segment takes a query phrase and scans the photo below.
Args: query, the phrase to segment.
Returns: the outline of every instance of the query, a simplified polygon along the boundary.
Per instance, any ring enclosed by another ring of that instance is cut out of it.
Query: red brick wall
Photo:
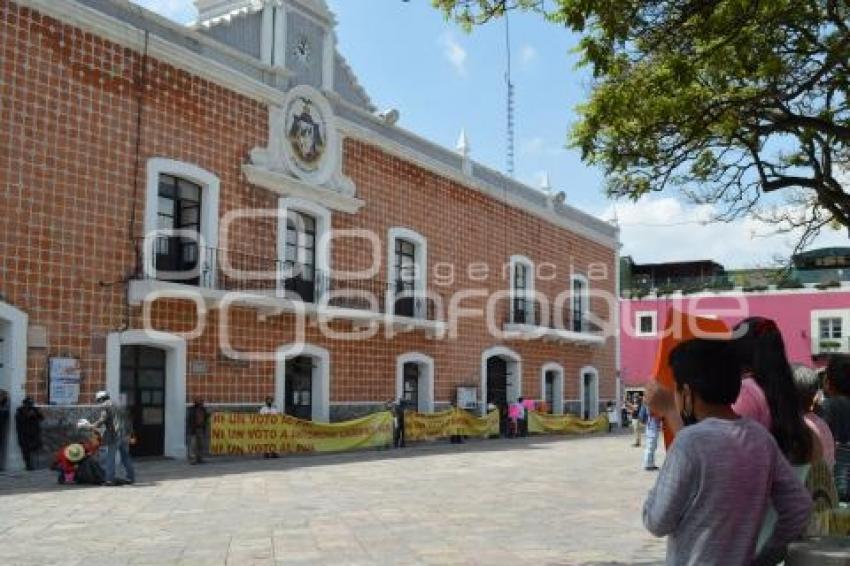
[[[239,208],[275,208],[278,196],[246,183],[240,171],[250,149],[267,143],[267,110],[264,105],[150,58],[143,73],[141,55],[10,3],[0,0],[0,219],[0,292],[6,301],[30,314],[30,325],[47,329],[49,347],[29,350],[27,391],[45,402],[47,357],[79,356],[83,367],[83,400],[103,386],[105,363],[102,342],[107,333],[140,326],[140,310],[126,304],[126,280],[136,266],[134,239],[142,235],[146,160],[155,156],[193,163],[221,179],[220,214]],[[369,228],[385,239],[390,226],[410,227],[428,238],[431,287],[448,299],[457,289],[483,287],[467,279],[466,268],[471,262],[489,263],[491,276],[482,286],[490,291],[509,288],[501,269],[514,253],[557,265],[557,282],[537,281],[537,289],[553,296],[568,287],[571,261],[580,273],[593,261],[609,265],[609,278],[590,285],[614,293],[614,251],[350,138],[345,143],[344,167],[366,204],[357,215],[333,213],[333,228]],[[485,321],[464,319],[457,340],[432,340],[417,332],[365,341],[330,341],[308,327],[308,340],[331,351],[331,402],[378,400],[394,397],[396,356],[412,350],[430,354],[436,361],[436,401],[450,400],[457,385],[477,385],[481,352],[498,342],[486,333]],[[218,353],[217,312],[212,311],[203,337],[189,343],[189,361],[205,360],[208,373],[187,376],[188,399],[199,394],[214,402],[254,402],[273,391],[273,363],[235,363]],[[599,349],[533,341],[512,341],[506,345],[523,355],[523,394],[538,398],[540,366],[553,360],[566,368],[565,397],[578,398],[578,370],[589,364],[600,370],[600,398],[614,395],[614,340]],[[232,314],[230,332],[238,347],[270,350],[292,339],[291,316],[261,318],[251,309]],[[275,257],[276,220],[238,223],[231,245],[240,251]],[[189,305],[161,302],[153,308],[158,328],[175,331],[188,328],[195,322]],[[331,266],[344,269],[362,266],[369,256],[361,241],[335,241]],[[454,264],[458,281],[451,288],[435,286],[434,265],[440,261]],[[351,328],[347,322],[334,322],[335,329]],[[136,128],[141,103],[141,131]],[[465,307],[484,306],[470,300]]]

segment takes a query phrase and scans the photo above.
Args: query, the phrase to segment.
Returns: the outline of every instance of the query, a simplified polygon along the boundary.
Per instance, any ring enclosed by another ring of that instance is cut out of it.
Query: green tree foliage
[[[827,224],[850,226],[850,194],[841,182],[850,160],[850,26],[850,2],[841,0],[431,0],[435,6],[467,28],[502,16],[510,9],[534,10],[552,22],[580,33],[581,65],[591,68],[594,79],[590,98],[578,108],[579,119],[571,134],[571,144],[581,150],[585,162],[602,166],[607,175],[609,195],[636,199],[651,192],[677,187],[696,202],[719,205],[719,220],[729,220],[750,213],[787,227],[804,226],[810,236]],[[765,199],[763,195],[779,191],[785,198]]]

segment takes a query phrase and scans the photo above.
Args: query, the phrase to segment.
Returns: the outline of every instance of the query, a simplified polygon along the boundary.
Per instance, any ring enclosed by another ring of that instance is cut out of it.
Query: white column
[[[324,57],[323,62],[322,85],[323,89],[327,91],[333,91],[334,87],[335,50],[335,40],[334,33],[331,29],[327,29],[325,35],[323,53]]]
[[[272,48],[274,33],[273,8],[270,4],[265,4],[262,11],[261,46],[261,60],[268,65],[272,65]]]
[[[282,5],[276,8],[274,23],[274,29],[273,33],[274,39],[274,52],[273,59],[275,67],[282,68],[286,66],[286,10]]]

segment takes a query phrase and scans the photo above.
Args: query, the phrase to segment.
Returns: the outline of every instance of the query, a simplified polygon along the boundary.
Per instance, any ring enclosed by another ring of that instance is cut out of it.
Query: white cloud
[[[193,0],[131,0],[131,1],[159,14],[178,22],[185,24],[194,20],[197,16],[197,12],[194,6]]]
[[[532,45],[526,44],[521,47],[520,52],[520,61],[525,65],[529,64],[537,58],[538,52]]]
[[[458,75],[462,77],[467,77],[467,72],[466,63],[468,55],[466,50],[457,40],[454,35],[450,33],[446,33],[440,37],[438,42],[442,49],[444,56],[453,67]]]
[[[538,154],[542,152],[545,148],[545,139],[540,136],[536,136],[523,141],[520,149],[521,153],[526,154]]]
[[[776,234],[774,226],[749,218],[742,219],[729,223],[710,223],[714,210],[710,205],[689,206],[672,197],[655,197],[644,199],[636,203],[617,203],[616,210],[621,227],[622,255],[631,255],[637,263],[647,263],[707,259],[717,261],[729,269],[767,265],[777,256],[786,257],[792,252],[798,233]],[[813,247],[849,245],[846,231],[827,230],[814,242]],[[608,220],[613,217],[613,207],[609,206],[600,217]]]

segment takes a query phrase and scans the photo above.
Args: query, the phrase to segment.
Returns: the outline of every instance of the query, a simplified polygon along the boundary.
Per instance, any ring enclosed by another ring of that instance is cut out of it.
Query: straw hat
[[[64,455],[67,460],[73,463],[76,463],[82,460],[85,456],[85,450],[83,446],[77,442],[73,444],[69,444],[64,450]]]

